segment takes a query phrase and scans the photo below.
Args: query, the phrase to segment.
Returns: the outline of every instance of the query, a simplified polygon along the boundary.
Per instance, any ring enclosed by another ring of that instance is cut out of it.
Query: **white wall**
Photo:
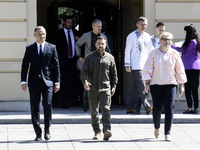
[[[23,57],[25,50],[25,46],[35,41],[33,34],[34,29],[36,26],[37,15],[36,12],[37,11],[36,4],[36,0],[0,0],[0,39],[0,84],[0,111],[4,110],[8,110],[11,108],[15,108],[15,106],[6,105],[2,102],[8,101],[15,105],[15,102],[29,99],[28,92],[25,93],[21,90],[20,81],[21,61]]]

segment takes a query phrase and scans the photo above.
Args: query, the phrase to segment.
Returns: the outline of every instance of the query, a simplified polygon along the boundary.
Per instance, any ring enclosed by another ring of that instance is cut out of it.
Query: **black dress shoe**
[[[36,136],[35,141],[41,141],[43,139],[41,137],[37,137]]]
[[[195,112],[192,110],[187,109],[187,110],[182,113],[185,114],[191,114]]]
[[[46,134],[44,136],[45,140],[49,140],[51,137],[52,136],[48,133],[44,133]]]
[[[198,108],[196,109],[194,109],[193,113],[196,114],[198,114]]]

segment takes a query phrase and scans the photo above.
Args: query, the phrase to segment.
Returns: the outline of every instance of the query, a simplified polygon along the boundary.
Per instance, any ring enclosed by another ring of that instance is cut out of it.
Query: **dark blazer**
[[[29,69],[28,85],[29,87],[33,87],[37,80],[39,75],[41,75],[45,83],[48,87],[53,86],[55,82],[59,82],[60,84],[60,72],[58,56],[56,49],[56,46],[47,42],[45,44],[44,49],[42,62],[40,62],[40,59],[38,53],[36,41],[35,43],[26,47],[26,51],[24,56],[22,64],[21,77],[21,82],[24,81],[26,81],[28,71]]]
[[[71,62],[68,57],[68,44],[65,34],[64,29],[60,29],[57,33],[55,37],[53,42],[56,46],[58,52],[59,60],[61,66],[66,65],[67,65]],[[78,31],[74,30],[76,29],[71,29],[73,30],[74,37],[77,36],[78,36]],[[76,55],[76,53],[75,51],[74,61],[75,59],[74,63],[76,64],[76,60],[78,59]],[[75,41],[76,43],[76,40]]]

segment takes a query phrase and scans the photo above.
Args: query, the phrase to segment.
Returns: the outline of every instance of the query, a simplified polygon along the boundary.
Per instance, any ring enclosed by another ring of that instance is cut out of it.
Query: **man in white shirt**
[[[151,38],[152,44],[155,50],[156,49],[160,47],[160,35],[165,31],[165,27],[164,23],[160,22],[158,22],[155,27],[155,35],[152,35]],[[135,110],[138,112],[140,112],[141,107],[142,103],[142,101],[140,97],[139,97],[137,102],[135,106]],[[163,107],[162,112],[164,112],[164,108]],[[146,95],[148,95],[147,93]]]
[[[155,50],[156,49],[160,47],[160,41],[159,43],[160,39],[160,35],[165,31],[165,26],[163,22],[159,22],[156,24],[155,31],[155,35],[152,35],[151,38],[152,44]]]
[[[131,33],[127,36],[125,52],[125,70],[133,74],[133,79],[134,95],[131,99],[126,109],[126,114],[130,113],[137,114],[141,113],[135,110],[135,105],[137,102],[138,97],[140,97],[144,105],[147,114],[149,114],[152,110],[153,109],[148,102],[145,94],[144,87],[144,82],[142,79],[142,70],[145,63],[150,52],[153,48],[150,36],[149,34],[145,32],[145,31],[147,27],[147,19],[144,17],[139,17],[136,24],[137,28],[136,30]]]

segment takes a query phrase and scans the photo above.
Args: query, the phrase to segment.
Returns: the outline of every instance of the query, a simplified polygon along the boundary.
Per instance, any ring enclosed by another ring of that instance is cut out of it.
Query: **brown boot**
[[[150,106],[146,109],[146,113],[148,114],[154,109],[152,108],[154,107]]]
[[[104,136],[103,140],[104,140],[108,141],[109,139],[112,135],[111,131],[109,130],[108,130],[104,132]]]

